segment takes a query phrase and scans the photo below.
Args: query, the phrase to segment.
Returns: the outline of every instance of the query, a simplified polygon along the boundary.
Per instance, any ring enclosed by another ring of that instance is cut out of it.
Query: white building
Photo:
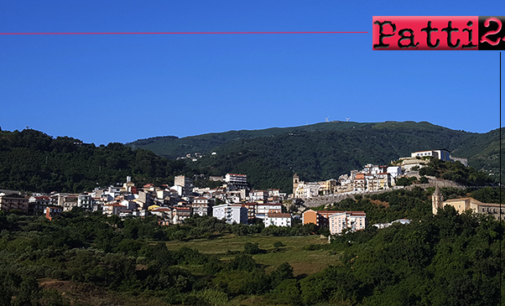
[[[402,166],[391,166],[387,167],[387,173],[388,173],[393,177],[391,178],[395,179],[403,174],[401,167]]]
[[[250,192],[249,196],[249,200],[250,202],[254,202],[263,203],[267,201],[269,193],[267,192],[269,191],[259,190],[254,190]]]
[[[362,230],[366,228],[367,222],[366,215],[364,211],[347,211],[345,212],[335,213],[329,217],[329,228],[332,235],[340,234],[346,229],[353,231]]]
[[[287,213],[271,213],[267,214],[264,220],[264,224],[266,228],[267,227],[274,225],[274,226],[283,227],[291,227],[292,225],[292,218],[291,214]]]
[[[248,224],[248,212],[247,208],[243,205],[239,204],[224,204],[218,205],[213,207],[213,216],[220,220],[224,220],[228,223],[231,224],[235,222],[237,223]]]
[[[282,204],[280,203],[266,203],[264,204],[257,204],[256,207],[256,214],[261,214],[265,215],[269,213],[281,213],[282,211]]]
[[[230,186],[230,185],[235,187],[239,189],[246,188],[247,186],[247,175],[241,174],[233,174],[229,173],[225,175],[225,177],[224,181]]]
[[[444,161],[451,161],[450,154],[448,150],[444,149],[439,149],[437,150],[433,150],[419,151],[411,153],[411,157],[422,157],[429,156],[437,158]]]

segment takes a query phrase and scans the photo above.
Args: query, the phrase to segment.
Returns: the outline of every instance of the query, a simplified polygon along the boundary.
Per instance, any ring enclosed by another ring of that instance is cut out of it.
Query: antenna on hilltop
[[[326,119],[326,122],[329,122],[329,117],[324,118]]]
[[[346,117],[346,122],[350,122],[349,121],[351,118],[350,117]]]

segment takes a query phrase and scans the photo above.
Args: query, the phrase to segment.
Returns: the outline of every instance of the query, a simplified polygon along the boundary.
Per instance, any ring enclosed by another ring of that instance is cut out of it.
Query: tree
[[[258,245],[258,243],[254,243],[247,242],[244,246],[244,253],[253,255],[261,252],[261,250]]]

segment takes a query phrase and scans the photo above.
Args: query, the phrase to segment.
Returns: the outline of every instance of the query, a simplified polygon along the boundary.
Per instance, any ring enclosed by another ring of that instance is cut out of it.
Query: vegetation
[[[147,182],[151,182],[159,184],[173,182],[174,175],[187,174],[194,174],[183,162],[170,160],[160,157],[149,151],[141,149],[133,150],[129,147],[118,143],[110,143],[109,145],[96,147],[92,144],[82,144],[79,140],[67,137],[60,137],[54,138],[37,131],[28,129],[20,132],[0,131],[0,189],[10,189],[35,192],[49,192],[53,191],[68,192],[81,192],[85,190],[91,190],[98,186],[106,186],[125,181],[126,176],[132,176],[135,182],[142,185]]]
[[[499,172],[498,156],[499,156],[498,130],[483,134],[472,133],[448,129],[425,122],[392,122],[376,123],[331,122],[305,126],[281,129],[270,129],[255,131],[232,131],[224,133],[208,134],[177,139],[172,138],[168,141],[162,138],[138,141],[128,145],[149,149],[157,154],[173,158],[196,152],[208,155],[196,162],[189,162],[189,166],[199,170],[203,169],[218,176],[228,172],[242,172],[248,174],[248,180],[255,189],[279,188],[288,193],[292,187],[292,177],[295,172],[305,181],[312,181],[335,178],[354,169],[360,169],[367,163],[386,164],[403,156],[410,156],[410,152],[430,148],[446,148],[455,156],[469,158],[469,165],[478,170],[485,170],[495,181]],[[208,154],[213,151],[218,152],[214,157]]]
[[[94,213],[85,213],[76,208],[51,221],[44,218],[0,213],[0,289],[1,305],[39,305],[102,304],[157,305],[177,304],[192,305],[234,305],[251,303],[262,305],[314,305],[323,303],[341,305],[498,305],[500,297],[499,276],[504,267],[499,258],[499,245],[503,236],[504,225],[487,216],[478,216],[467,213],[460,215],[449,205],[432,217],[430,198],[433,188],[426,190],[416,187],[411,190],[399,190],[342,201],[329,208],[343,210],[365,210],[371,222],[389,222],[402,217],[413,220],[409,225],[396,224],[380,230],[370,225],[366,230],[334,237],[330,244],[319,236],[314,227],[297,225],[294,229],[264,228],[262,224],[247,226],[240,224],[227,224],[212,217],[193,217],[183,226],[158,226],[154,218],[121,219]],[[454,188],[441,188],[445,198],[473,195],[494,202],[499,194],[495,189],[465,190]],[[100,296],[91,299],[85,290]]]
[[[433,157],[426,167],[421,168],[419,171],[419,175],[426,175],[453,181],[466,186],[482,186],[491,184],[495,181],[490,176],[483,172],[475,170],[473,167],[466,167],[459,162],[442,161]]]
[[[300,281],[300,297],[303,303],[323,303],[357,305],[499,305],[500,298],[500,274],[504,267],[500,266],[499,247],[503,234],[503,227],[491,217],[483,216],[479,217],[469,214],[458,215],[454,208],[448,206],[432,218],[426,218],[408,225],[396,224],[385,229],[377,230],[373,226],[362,232],[351,233],[335,238],[330,246],[317,247],[345,253],[342,265],[331,267],[322,272],[310,276]]]

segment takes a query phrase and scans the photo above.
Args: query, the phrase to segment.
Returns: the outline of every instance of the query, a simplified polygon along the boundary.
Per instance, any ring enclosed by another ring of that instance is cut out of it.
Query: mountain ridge
[[[292,175],[297,172],[303,180],[320,180],[335,178],[354,169],[359,169],[367,163],[385,164],[400,157],[408,156],[414,151],[446,148],[456,157],[468,158],[469,165],[494,175],[499,173],[498,157],[499,153],[499,130],[494,130],[487,133],[476,133],[450,129],[424,121],[420,122],[407,121],[403,122],[388,121],[376,123],[337,122],[327,122],[306,126],[267,129],[252,131],[245,130],[206,134],[174,139],[170,142],[154,141],[146,145],[135,143],[137,147],[150,150],[159,155],[171,158],[181,157],[187,154],[201,153],[207,156],[194,162],[188,162],[189,166],[195,169],[205,169],[218,176],[228,172],[247,173],[253,186],[260,188],[274,187],[289,190]],[[212,152],[216,152],[215,157],[208,154]],[[133,146],[134,142],[126,145]]]

